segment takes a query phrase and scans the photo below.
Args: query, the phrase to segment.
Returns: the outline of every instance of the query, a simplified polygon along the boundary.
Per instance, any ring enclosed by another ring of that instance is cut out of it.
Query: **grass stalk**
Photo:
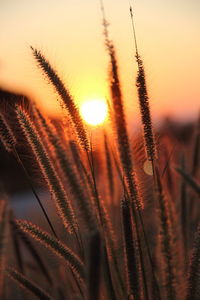
[[[135,300],[141,300],[141,291],[142,291],[140,283],[140,270],[138,262],[138,257],[135,242],[133,238],[133,226],[131,218],[131,209],[129,201],[125,198],[122,202],[122,215],[123,225],[124,239],[126,258],[126,263],[128,287],[128,295],[129,297],[133,296]]]
[[[7,271],[8,276],[13,280],[17,282],[17,285],[19,285],[26,290],[34,295],[39,299],[44,300],[53,300],[53,298],[45,291],[40,287],[34,283],[22,274],[12,268],[8,268]]]
[[[165,196],[160,178],[159,172],[156,169],[157,187],[157,206],[159,222],[159,230],[160,252],[161,257],[159,264],[162,266],[164,290],[166,299],[172,299],[176,300],[178,296],[177,291],[177,277],[174,259],[173,239],[172,226],[170,215],[168,199]]]

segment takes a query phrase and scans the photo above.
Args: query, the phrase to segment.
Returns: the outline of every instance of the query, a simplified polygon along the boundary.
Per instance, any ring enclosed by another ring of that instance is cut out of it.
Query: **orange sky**
[[[0,5],[0,86],[12,90],[16,90],[34,96],[40,104],[51,112],[55,112],[56,94],[52,95],[52,90],[47,84],[37,67],[32,57],[29,44],[41,50],[57,69],[74,96],[78,104],[87,99],[96,98],[101,98],[108,95],[108,85],[106,81],[108,74],[108,59],[104,46],[102,34],[100,5],[98,0],[1,0]],[[134,5],[136,13],[135,17],[139,48],[145,65],[153,115],[157,118],[170,114],[178,118],[183,118],[197,117],[200,103],[200,60],[199,56],[200,50],[200,0],[136,0]],[[129,119],[134,119],[137,115],[138,104],[135,86],[136,66],[134,59],[134,48],[129,10],[129,0],[104,0],[107,18],[110,23],[110,35],[115,44],[119,61],[121,79],[123,84],[123,92]]]

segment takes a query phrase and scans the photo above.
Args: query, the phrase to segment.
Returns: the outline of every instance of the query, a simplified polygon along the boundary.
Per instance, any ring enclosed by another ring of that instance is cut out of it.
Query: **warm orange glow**
[[[81,105],[81,113],[84,120],[89,124],[94,126],[102,124],[105,120],[107,115],[107,111],[108,111],[107,105],[105,101],[101,99],[92,99],[94,100],[89,100],[85,102]]]
[[[46,11],[46,1],[9,1],[0,1],[0,27],[5,29],[0,31],[1,50],[0,65],[0,86],[4,89],[26,95],[33,99],[53,117],[59,114],[57,100],[57,96],[53,91],[52,87],[48,84],[33,58],[29,45],[40,50],[62,79],[78,106],[82,103],[83,99],[97,99],[110,96],[109,81],[109,57],[105,50],[102,22],[102,16],[98,1],[76,1],[77,6],[73,0],[65,1],[48,1],[48,15]],[[135,1],[134,10],[139,51],[144,64],[153,119],[160,119],[167,116],[179,119],[183,118],[187,120],[196,116],[199,105],[200,92],[199,83],[199,59],[200,39],[196,39],[199,34],[200,20],[198,12],[199,1],[173,1],[145,0],[143,1]],[[109,0],[104,3],[109,25],[109,32],[115,46],[127,119],[127,123],[133,131],[134,117],[139,116],[137,100],[137,91],[134,83],[136,78],[137,66],[134,57],[135,48],[133,38],[129,11],[124,1]]]

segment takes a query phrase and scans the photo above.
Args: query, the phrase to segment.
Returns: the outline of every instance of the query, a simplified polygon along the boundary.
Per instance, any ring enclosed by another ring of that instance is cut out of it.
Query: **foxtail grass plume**
[[[53,85],[56,91],[60,97],[62,101],[61,102],[61,106],[68,111],[80,142],[83,148],[87,151],[89,151],[89,143],[87,133],[81,116],[77,107],[74,102],[74,100],[67,89],[55,70],[53,68],[43,55],[42,55],[40,51],[31,47],[34,56],[40,67],[43,71],[52,85]]]
[[[14,221],[16,220],[11,219],[10,224],[11,222],[11,225],[14,230],[14,234],[19,237],[19,238],[24,245],[25,247],[31,255],[44,276],[49,284],[51,285],[53,284],[53,280],[48,268],[44,260],[40,254],[38,250],[30,239],[24,231],[20,229],[20,228],[16,222]]]
[[[112,111],[113,111],[112,115],[116,132],[117,138],[118,149],[120,156],[121,161],[123,168],[124,174],[130,195],[137,209],[141,209],[143,207],[143,203],[137,186],[135,173],[134,173],[130,147],[128,134],[126,126],[126,123],[122,97],[121,88],[118,71],[118,66],[114,46],[112,42],[109,38],[108,29],[108,24],[106,20],[104,8],[101,1],[101,6],[102,10],[105,42],[106,48],[108,52],[110,59],[110,64],[111,68],[110,75],[110,88],[112,100]]]
[[[41,170],[44,177],[54,200],[59,214],[62,220],[64,225],[70,233],[77,231],[77,222],[73,210],[72,206],[67,196],[63,186],[51,161],[47,153],[38,133],[35,126],[26,112],[21,108],[17,105],[16,111],[18,120],[21,127],[33,152]]]
[[[16,144],[16,139],[8,123],[2,113],[0,111],[0,140],[2,144],[3,144],[5,148],[8,152],[12,152],[14,147]]]
[[[20,228],[22,230],[28,234],[34,239],[41,243],[42,244],[52,252],[65,260],[67,265],[72,269],[79,279],[83,280],[85,277],[85,273],[84,266],[82,261],[70,248],[65,245],[60,241],[41,229],[37,226],[31,223],[24,220],[16,220],[16,223]]]
[[[31,293],[38,298],[42,300],[55,300],[55,298],[53,298],[45,291],[40,287],[25,276],[16,270],[12,268],[8,268],[7,270],[7,274],[11,279],[16,281],[17,285],[18,283],[19,285],[30,293]]]
[[[138,66],[138,72],[136,81],[136,85],[137,89],[140,108],[141,117],[142,121],[143,131],[145,146],[146,151],[148,160],[153,161],[156,159],[156,145],[153,130],[151,117],[149,100],[147,88],[146,83],[145,71],[144,70],[143,62],[139,55],[137,42],[135,28],[133,16],[133,12],[132,7],[130,7],[130,11],[132,23],[134,37],[136,52],[136,59]]]

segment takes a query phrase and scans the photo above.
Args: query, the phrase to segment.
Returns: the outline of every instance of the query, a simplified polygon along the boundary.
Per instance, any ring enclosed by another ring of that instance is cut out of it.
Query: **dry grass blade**
[[[25,111],[24,111],[19,107],[17,107],[16,111],[19,123],[28,141],[37,160],[43,175],[46,181],[50,191],[55,201],[57,208],[59,214],[62,220],[64,225],[70,233],[75,232],[77,227],[77,223],[75,217],[72,206],[67,196],[63,186],[49,157],[42,142],[34,125]]]
[[[16,281],[19,285],[29,292],[30,292],[36,296],[38,298],[42,300],[53,300],[53,298],[45,291],[41,288],[26,277],[14,269],[12,268],[8,268],[7,271],[8,276],[12,279]]]
[[[78,145],[75,141],[71,140],[69,143],[70,147],[74,162],[76,164],[78,172],[79,172],[81,179],[82,177],[83,182],[87,181],[88,186],[90,189],[91,191],[93,188],[93,184],[92,179],[88,171],[83,162],[83,160],[81,156],[81,151],[80,153]]]
[[[88,293],[88,298],[86,299],[91,300],[96,299],[96,300],[100,299],[100,295],[99,290],[100,292],[101,276],[101,261],[102,257],[101,244],[101,237],[99,231],[94,231],[96,232],[91,233],[89,237],[88,250],[87,260],[88,264],[87,280],[88,284],[87,283]]]
[[[13,219],[14,217],[12,211],[10,211],[9,218],[10,228],[12,239],[12,244],[16,259],[16,263],[19,271],[23,274],[24,272],[25,267],[24,265],[24,261],[22,253],[22,249],[21,249],[19,241],[18,236],[16,233],[14,224]]]
[[[31,47],[33,54],[39,65],[47,77],[49,81],[50,81],[61,98],[62,99],[61,106],[64,108],[66,108],[70,116],[76,131],[81,144],[85,149],[87,152],[89,149],[89,144],[86,130],[82,119],[78,109],[74,102],[74,101],[68,90],[66,89],[64,84],[60,78],[57,73],[46,59],[41,53],[40,51]]]
[[[184,243],[183,248],[184,246],[185,252],[185,261],[187,266],[188,261],[188,257],[187,253],[189,248],[188,246],[189,236],[188,227],[189,229],[189,219],[190,203],[190,199],[188,199],[188,195],[187,184],[184,178],[182,177],[181,176],[180,188],[180,192],[181,211],[180,215],[182,228],[182,232]],[[184,170],[185,168],[185,160],[184,155],[181,160],[181,169]]]
[[[124,291],[124,284],[120,271],[117,258],[118,257],[117,252],[116,242],[116,238],[111,221],[105,205],[102,199],[101,200],[101,204],[99,207],[99,209],[100,219],[103,230],[104,236],[103,234],[105,244],[106,244],[107,255],[109,255],[110,259],[110,264],[111,262],[115,270],[115,272],[119,285],[121,291]]]
[[[163,189],[158,171],[156,171],[157,185],[157,204],[158,208],[157,209],[158,213],[159,225],[159,233],[160,251],[160,255],[159,264],[163,270],[161,270],[163,277],[163,287],[165,294],[166,299],[177,299],[177,291],[176,272],[174,260],[175,259],[174,254],[174,249],[172,229],[172,224],[170,216],[169,205],[168,200],[165,195]]]
[[[107,174],[109,183],[109,187],[110,195],[111,199],[113,199],[114,193],[114,176],[113,172],[111,156],[110,152],[107,138],[106,133],[104,136],[104,142],[105,152],[106,160]]]
[[[28,184],[30,187],[39,205],[46,220],[49,226],[55,237],[57,237],[56,233],[52,224],[44,207],[37,192],[36,191],[32,183],[31,177],[30,176],[27,170],[16,149],[14,149],[14,154],[16,158],[16,159],[21,167],[23,171]]]
[[[104,257],[103,265],[103,269],[104,277],[106,288],[107,296],[109,300],[117,300],[119,296],[115,291],[112,278],[109,262],[109,257],[105,247],[104,245],[103,254],[104,252],[103,259]]]
[[[33,238],[39,242],[52,251],[52,252],[65,260],[67,264],[73,271],[78,277],[78,279],[84,280],[85,274],[84,267],[83,263],[79,257],[70,249],[58,240],[53,237],[35,225],[29,222],[21,220],[16,220],[16,223],[19,228],[30,235]]]
[[[179,168],[176,168],[176,170],[184,179],[193,190],[200,196],[200,185],[195,181],[196,180],[192,178],[190,174],[189,174],[183,170]]]

